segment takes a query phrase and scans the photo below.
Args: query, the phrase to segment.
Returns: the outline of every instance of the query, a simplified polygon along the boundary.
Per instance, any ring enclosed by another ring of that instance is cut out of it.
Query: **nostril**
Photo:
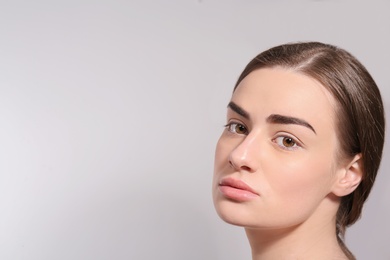
[[[248,166],[244,165],[239,166],[234,164],[232,161],[232,160],[227,161],[229,162],[229,166],[236,170],[244,171],[249,172],[253,171],[252,170],[252,168]]]
[[[246,166],[242,166],[241,169],[247,171],[251,171],[250,167]]]
[[[229,160],[229,165],[233,168],[235,168],[231,160]]]

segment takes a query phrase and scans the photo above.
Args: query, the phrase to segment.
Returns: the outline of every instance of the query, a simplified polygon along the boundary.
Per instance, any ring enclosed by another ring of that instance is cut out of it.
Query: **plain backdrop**
[[[350,51],[367,67],[381,89],[390,123],[390,80],[389,75],[390,47],[390,1],[337,0],[329,1],[204,0],[130,1],[121,0],[13,1],[0,0],[0,259],[57,260],[74,259],[218,259],[223,260],[250,259],[250,251],[243,229],[223,223],[214,212],[211,197],[211,182],[215,144],[223,128],[226,108],[235,81],[248,61],[260,52],[275,45],[289,42],[314,40],[338,45]],[[347,231],[347,243],[359,259],[390,259],[389,235],[390,231],[390,149],[387,141],[381,169],[361,220]]]

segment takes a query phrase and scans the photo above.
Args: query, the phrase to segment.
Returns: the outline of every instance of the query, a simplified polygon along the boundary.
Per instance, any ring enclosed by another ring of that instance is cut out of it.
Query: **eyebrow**
[[[249,113],[247,112],[239,106],[233,102],[231,101],[230,103],[229,101],[228,108],[231,108],[232,110],[246,119],[250,119]]]
[[[300,125],[308,128],[314,132],[316,135],[316,132],[314,128],[307,122],[305,120],[294,117],[287,116],[276,114],[270,114],[272,115],[268,116],[266,121],[269,123],[280,124],[291,124]]]
[[[276,124],[293,124],[303,126],[308,128],[314,132],[316,134],[314,127],[312,127],[309,123],[302,119],[294,117],[281,115],[277,114],[271,114],[271,115],[267,117],[266,122]],[[228,108],[232,109],[232,110],[246,119],[250,119],[250,114],[238,105],[232,101],[228,103]]]

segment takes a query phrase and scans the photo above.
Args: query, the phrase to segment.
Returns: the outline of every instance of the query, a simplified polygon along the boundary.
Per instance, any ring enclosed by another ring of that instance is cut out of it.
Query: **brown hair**
[[[351,252],[347,249],[343,242],[346,227],[356,222],[360,217],[363,205],[369,194],[377,174],[383,150],[385,125],[383,105],[379,89],[371,76],[362,64],[348,52],[335,46],[316,42],[307,42],[281,45],[265,51],[254,58],[246,67],[240,76],[235,86],[234,91],[241,81],[251,72],[261,68],[280,67],[294,70],[318,81],[332,94],[338,104],[337,111],[337,124],[341,155],[345,158],[350,158],[357,154],[361,153],[361,166],[363,170],[363,177],[361,182],[354,192],[342,198],[336,219],[336,230],[337,238],[342,249],[349,259],[355,259]]]

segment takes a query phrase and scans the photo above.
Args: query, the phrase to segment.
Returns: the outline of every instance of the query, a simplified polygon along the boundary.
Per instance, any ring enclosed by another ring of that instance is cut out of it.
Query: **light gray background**
[[[0,259],[224,259],[250,259],[250,251],[243,229],[223,223],[214,212],[210,193],[215,144],[224,124],[226,106],[234,83],[246,63],[258,53],[277,44],[294,41],[316,40],[339,45],[356,55],[370,71],[381,89],[389,116],[390,112],[389,48],[390,44],[390,1],[260,1],[185,0],[157,1],[74,1],[4,1],[0,3]],[[389,146],[387,141],[382,167],[362,219],[347,232],[347,243],[359,259],[390,259],[389,234],[390,205]]]

